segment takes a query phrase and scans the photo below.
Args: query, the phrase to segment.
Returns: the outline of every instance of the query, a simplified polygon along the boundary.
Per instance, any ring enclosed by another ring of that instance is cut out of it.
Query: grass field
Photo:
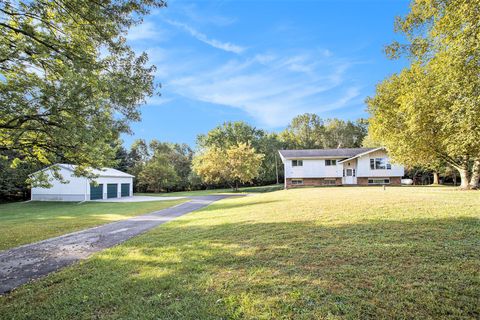
[[[251,187],[242,187],[237,191],[233,191],[231,188],[227,189],[211,189],[205,190],[185,191],[165,193],[137,193],[134,195],[145,196],[198,196],[218,194],[241,193],[262,193],[276,191],[281,190],[284,188],[283,184],[274,185]]]
[[[33,242],[103,224],[158,210],[181,203],[186,200],[178,200],[174,201],[159,201],[135,203],[96,203],[90,202],[78,204],[79,203],[57,202],[35,202],[0,204],[0,250],[11,248],[16,246]]]
[[[98,254],[86,261],[23,287],[0,299],[0,315],[6,319],[298,319],[477,319],[480,315],[480,192],[458,192],[452,188],[428,188],[388,187],[385,191],[379,187],[351,188],[332,187],[271,192],[249,197],[223,200],[166,224],[121,245]]]

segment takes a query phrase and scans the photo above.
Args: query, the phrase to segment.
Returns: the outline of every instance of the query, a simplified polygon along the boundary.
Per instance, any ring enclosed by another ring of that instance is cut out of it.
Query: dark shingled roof
[[[279,150],[280,154],[285,158],[304,158],[327,157],[343,157],[348,158],[353,157],[359,154],[372,150],[376,149],[378,148],[339,148],[337,149],[316,149],[294,150]]]

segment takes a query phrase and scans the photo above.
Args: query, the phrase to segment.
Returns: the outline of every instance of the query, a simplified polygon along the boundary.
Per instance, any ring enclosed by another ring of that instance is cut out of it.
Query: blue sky
[[[157,66],[156,81],[162,85],[160,97],[152,97],[142,109],[142,122],[132,124],[133,135],[123,136],[126,146],[138,138],[194,144],[197,134],[205,132],[226,121],[243,120],[257,127],[272,131],[282,130],[294,116],[307,112],[317,113],[324,118],[335,117],[347,120],[366,117],[364,99],[374,93],[375,84],[404,66],[404,62],[387,60],[383,52],[384,46],[400,36],[393,31],[394,17],[408,12],[407,0],[372,0],[264,1],[180,1],[170,0],[167,8],[156,10],[144,19],[144,23],[132,29],[128,36],[129,43],[138,52],[147,51],[152,63]]]

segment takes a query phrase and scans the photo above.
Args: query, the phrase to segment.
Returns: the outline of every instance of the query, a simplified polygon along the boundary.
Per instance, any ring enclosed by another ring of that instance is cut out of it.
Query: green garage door
[[[127,184],[123,183],[121,185],[121,197],[126,197],[130,196],[130,184],[126,183]]]
[[[117,198],[118,196],[118,188],[117,184],[107,184],[107,198]]]
[[[101,199],[103,198],[102,192],[103,194],[103,184],[98,184],[100,185],[94,186],[92,183],[90,186],[90,200],[94,200]]]

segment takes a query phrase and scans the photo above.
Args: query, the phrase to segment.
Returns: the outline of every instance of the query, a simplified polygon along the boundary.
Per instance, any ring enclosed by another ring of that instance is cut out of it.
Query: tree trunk
[[[477,189],[479,188],[480,172],[480,159],[478,159],[474,161],[471,178],[469,185],[469,188],[472,189]]]
[[[456,169],[459,171],[461,180],[460,188],[464,190],[468,190],[469,188],[469,174],[468,167],[466,166],[464,167],[460,167]]]
[[[433,174],[433,185],[439,185],[439,175],[437,171],[434,171]]]

